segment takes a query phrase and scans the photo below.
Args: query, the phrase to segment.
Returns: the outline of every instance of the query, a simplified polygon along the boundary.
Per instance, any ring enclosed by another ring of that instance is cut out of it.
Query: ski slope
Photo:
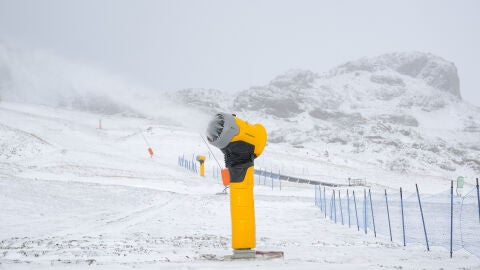
[[[284,259],[244,261],[223,259],[231,254],[229,196],[215,195],[223,189],[223,185],[212,177],[211,170],[216,165],[198,133],[168,121],[113,115],[109,116],[21,103],[0,102],[0,269],[133,269],[398,269],[480,269],[480,259],[459,250],[451,260],[446,249],[434,247],[428,253],[424,246],[409,245],[377,239],[324,219],[322,214],[314,205],[314,188],[309,185],[285,183],[281,191],[262,186],[254,186],[258,251],[285,251]],[[312,175],[323,173],[330,176],[347,171],[353,172],[363,170],[355,161],[340,165],[323,161],[317,157],[306,155],[305,150],[270,143],[256,162],[257,166],[279,166],[293,174],[306,167]],[[206,177],[202,178],[177,166],[177,156],[194,154],[207,155]],[[373,187],[396,187],[400,184],[389,182],[384,177],[372,183]],[[150,145],[156,154],[151,158],[146,150]],[[221,152],[214,149],[217,159],[222,160]],[[98,128],[98,119],[102,119],[103,129]]]

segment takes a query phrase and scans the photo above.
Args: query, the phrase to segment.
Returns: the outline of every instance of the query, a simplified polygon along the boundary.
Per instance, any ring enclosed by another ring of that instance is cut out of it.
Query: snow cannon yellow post
[[[202,155],[198,155],[196,158],[196,159],[200,164],[200,176],[205,176],[205,171],[204,164],[206,157]]]
[[[235,115],[224,113],[218,113],[210,123],[207,129],[207,138],[210,143],[220,149],[224,154],[225,163],[230,175],[230,198],[232,229],[232,247],[234,250],[233,258],[254,258],[256,253],[253,249],[256,247],[256,233],[253,192],[254,176],[254,159],[261,155],[265,147],[267,139],[267,133],[264,127],[259,124],[252,125],[240,119]]]

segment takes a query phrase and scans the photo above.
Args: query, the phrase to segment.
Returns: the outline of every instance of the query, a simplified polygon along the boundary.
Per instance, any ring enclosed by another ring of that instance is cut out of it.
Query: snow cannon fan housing
[[[267,133],[264,127],[260,124],[251,124],[238,118],[234,115],[226,113],[217,113],[210,122],[207,129],[207,138],[209,143],[220,149],[224,153],[226,166],[230,171],[231,182],[241,182],[244,176],[247,168],[253,166],[253,160],[261,155],[266,145],[267,137]]]

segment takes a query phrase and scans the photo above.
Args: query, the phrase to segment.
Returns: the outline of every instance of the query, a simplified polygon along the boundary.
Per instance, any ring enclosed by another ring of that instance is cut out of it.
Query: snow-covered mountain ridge
[[[417,52],[406,53],[394,53],[348,62],[322,74],[304,70],[292,70],[275,78],[267,85],[253,87],[232,95],[216,90],[189,89],[177,92],[176,98],[211,113],[220,110],[235,112],[247,119],[255,119],[264,123],[269,131],[269,143],[286,143],[322,154],[327,150],[330,155],[340,153],[376,164],[384,168],[402,172],[414,171],[431,174],[447,174],[480,173],[480,109],[462,100],[457,70],[454,64],[432,54]]]
[[[23,102],[98,113],[105,115],[120,114],[154,119],[194,128],[196,132],[204,133],[204,127],[213,113],[220,111],[233,112],[250,121],[264,123],[269,133],[269,143],[285,144],[306,150],[319,156],[337,157],[343,160],[360,160],[384,169],[400,172],[413,172],[450,178],[459,174],[476,175],[480,172],[480,109],[462,100],[457,70],[454,64],[431,54],[418,52],[386,54],[375,58],[365,58],[343,64],[325,73],[317,73],[305,70],[292,70],[278,76],[265,85],[252,87],[246,90],[233,94],[214,89],[185,89],[174,92],[152,91],[129,83],[108,73],[79,64],[69,62],[48,53],[23,51],[0,44],[0,99],[9,102]]]

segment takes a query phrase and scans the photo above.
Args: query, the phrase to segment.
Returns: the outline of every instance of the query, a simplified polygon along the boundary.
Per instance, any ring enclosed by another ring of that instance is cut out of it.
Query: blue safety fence
[[[401,243],[405,245],[414,243],[424,245],[428,251],[431,246],[441,246],[450,251],[450,257],[453,252],[462,248],[480,258],[480,197],[478,185],[463,196],[453,195],[453,181],[451,188],[439,194],[431,195],[421,195],[420,187],[416,186],[417,192],[407,193],[401,189],[393,191],[374,192],[365,188],[335,188],[319,185],[315,185],[315,204],[322,212],[325,218],[329,219],[333,222],[346,226],[364,233]]]
[[[277,189],[281,190],[282,186],[281,182],[280,177],[286,177],[281,175],[278,173],[274,173],[270,170],[259,168],[261,169],[254,169],[255,183],[259,185],[263,185],[269,187],[273,189]],[[184,154],[182,156],[178,156],[178,166],[183,168],[194,173],[198,173],[199,168],[197,162],[195,158],[195,154],[192,154],[192,158],[186,158]],[[211,169],[212,174],[212,178],[221,182],[222,181],[221,176],[221,172],[220,168],[216,166],[212,166]]]
[[[254,170],[255,178],[255,183],[259,185],[263,185],[269,187],[271,187],[272,190],[276,189],[281,190],[282,188],[282,183],[280,178],[281,176],[280,172],[276,173],[273,172],[266,169],[259,168]]]
[[[279,173],[273,173],[273,172],[266,169],[258,168],[260,169],[254,169],[255,183],[257,185],[263,185],[269,187],[271,187],[272,190],[276,189],[281,190],[282,186]],[[221,170],[217,167],[212,167],[212,175],[214,179],[217,179],[221,181]]]
[[[185,158],[185,155],[179,156],[178,157],[178,166],[179,166],[189,171],[194,173],[198,173],[198,167],[197,163],[198,163],[195,158],[195,156],[196,155],[192,154],[192,158]]]

